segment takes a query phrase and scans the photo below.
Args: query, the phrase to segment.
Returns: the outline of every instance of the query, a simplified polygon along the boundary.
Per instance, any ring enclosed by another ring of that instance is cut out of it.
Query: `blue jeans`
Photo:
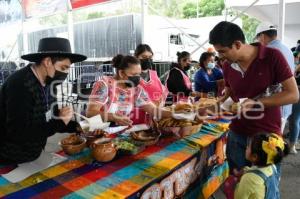
[[[291,143],[294,143],[298,141],[300,128],[300,102],[299,102],[295,104],[294,103],[292,109],[292,113],[289,119],[289,128],[290,132],[289,139]]]
[[[235,133],[233,131],[229,131],[228,136],[227,144],[226,149],[226,154],[231,172],[234,168],[239,170],[246,166],[251,166],[251,164],[250,162],[246,160],[246,155],[245,155],[247,144],[247,136],[243,136]]]

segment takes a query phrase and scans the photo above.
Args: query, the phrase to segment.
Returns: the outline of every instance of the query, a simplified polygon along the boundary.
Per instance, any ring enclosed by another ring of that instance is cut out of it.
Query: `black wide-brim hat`
[[[36,53],[32,53],[24,55],[21,56],[22,59],[32,62],[37,62],[46,57],[50,56],[51,57],[65,57],[70,59],[71,63],[81,62],[88,58],[84,55],[73,53],[72,54],[70,43],[68,39],[55,37],[49,37],[47,38],[40,39],[38,47],[38,52]]]

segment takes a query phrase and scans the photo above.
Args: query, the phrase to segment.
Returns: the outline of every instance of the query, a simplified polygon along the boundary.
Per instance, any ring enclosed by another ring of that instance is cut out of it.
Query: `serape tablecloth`
[[[9,182],[0,176],[0,198],[52,198],[103,198],[107,199],[128,198],[136,198],[140,196],[143,191],[153,183],[158,181],[183,165],[202,149],[222,136],[227,130],[229,121],[223,120],[212,121],[203,125],[201,130],[197,133],[179,140],[174,140],[174,138],[165,138],[160,140],[158,144],[148,147],[143,151],[137,155],[125,156],[119,156],[109,163],[100,163],[95,161],[91,158],[89,148],[79,154],[72,156],[68,156],[68,160],[31,176],[23,181],[14,184]],[[10,168],[0,166],[0,173]]]

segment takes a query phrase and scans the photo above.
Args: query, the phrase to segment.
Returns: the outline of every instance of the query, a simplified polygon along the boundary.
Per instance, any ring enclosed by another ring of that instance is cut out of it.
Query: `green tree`
[[[223,15],[222,14],[222,12],[225,7],[224,0],[199,0],[198,3],[198,13],[200,17],[213,16]],[[197,16],[197,2],[193,1],[189,2],[186,2],[182,10],[184,19],[185,18],[196,18]]]
[[[254,41],[256,34],[255,36],[256,29],[259,24],[259,21],[254,18],[244,14],[241,17],[243,25],[242,28],[245,35],[246,39],[248,42],[248,43],[252,43]]]
[[[153,14],[155,15],[160,14],[158,15],[165,16],[175,18],[181,18],[183,17],[182,10],[183,7],[186,2],[187,1],[177,0],[150,0],[149,3],[150,5],[154,10],[149,9],[149,14]]]
[[[209,16],[215,16],[222,15],[222,12],[225,7],[224,0],[201,0],[199,6],[200,12],[200,16],[204,17]]]
[[[93,13],[89,13],[87,16],[87,19],[90,19],[101,18],[105,15],[104,14],[103,12],[91,12]]]
[[[183,8],[183,17],[186,18],[196,18],[197,16],[197,7],[196,3],[190,2],[188,2],[188,4],[187,2]]]

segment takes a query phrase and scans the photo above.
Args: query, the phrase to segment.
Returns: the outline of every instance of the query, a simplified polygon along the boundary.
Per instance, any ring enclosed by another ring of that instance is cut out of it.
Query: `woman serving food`
[[[130,118],[130,114],[135,107],[139,107],[144,111],[148,113],[153,117],[172,117],[172,112],[168,110],[164,110],[159,108],[152,103],[149,99],[147,94],[142,87],[138,86],[140,82],[141,69],[140,62],[138,59],[132,56],[127,56],[117,55],[113,60],[114,66],[117,71],[116,75],[112,77],[105,76],[94,85],[89,101],[87,112],[87,116],[90,117],[96,115],[100,113],[102,117],[105,121],[113,122],[117,125],[127,126],[131,126],[133,122]]]
[[[150,46],[146,44],[141,44],[139,45],[138,45],[135,51],[135,56],[140,62],[142,71],[141,74],[141,79],[139,85],[147,93],[148,97],[156,106],[160,106],[161,107],[164,105],[168,92],[166,88],[161,82],[155,70],[152,70],[153,66],[154,66],[152,58],[153,56],[153,52]],[[136,107],[133,111],[131,117],[132,120],[134,124],[149,123],[149,118],[148,118],[146,113],[140,108]]]

